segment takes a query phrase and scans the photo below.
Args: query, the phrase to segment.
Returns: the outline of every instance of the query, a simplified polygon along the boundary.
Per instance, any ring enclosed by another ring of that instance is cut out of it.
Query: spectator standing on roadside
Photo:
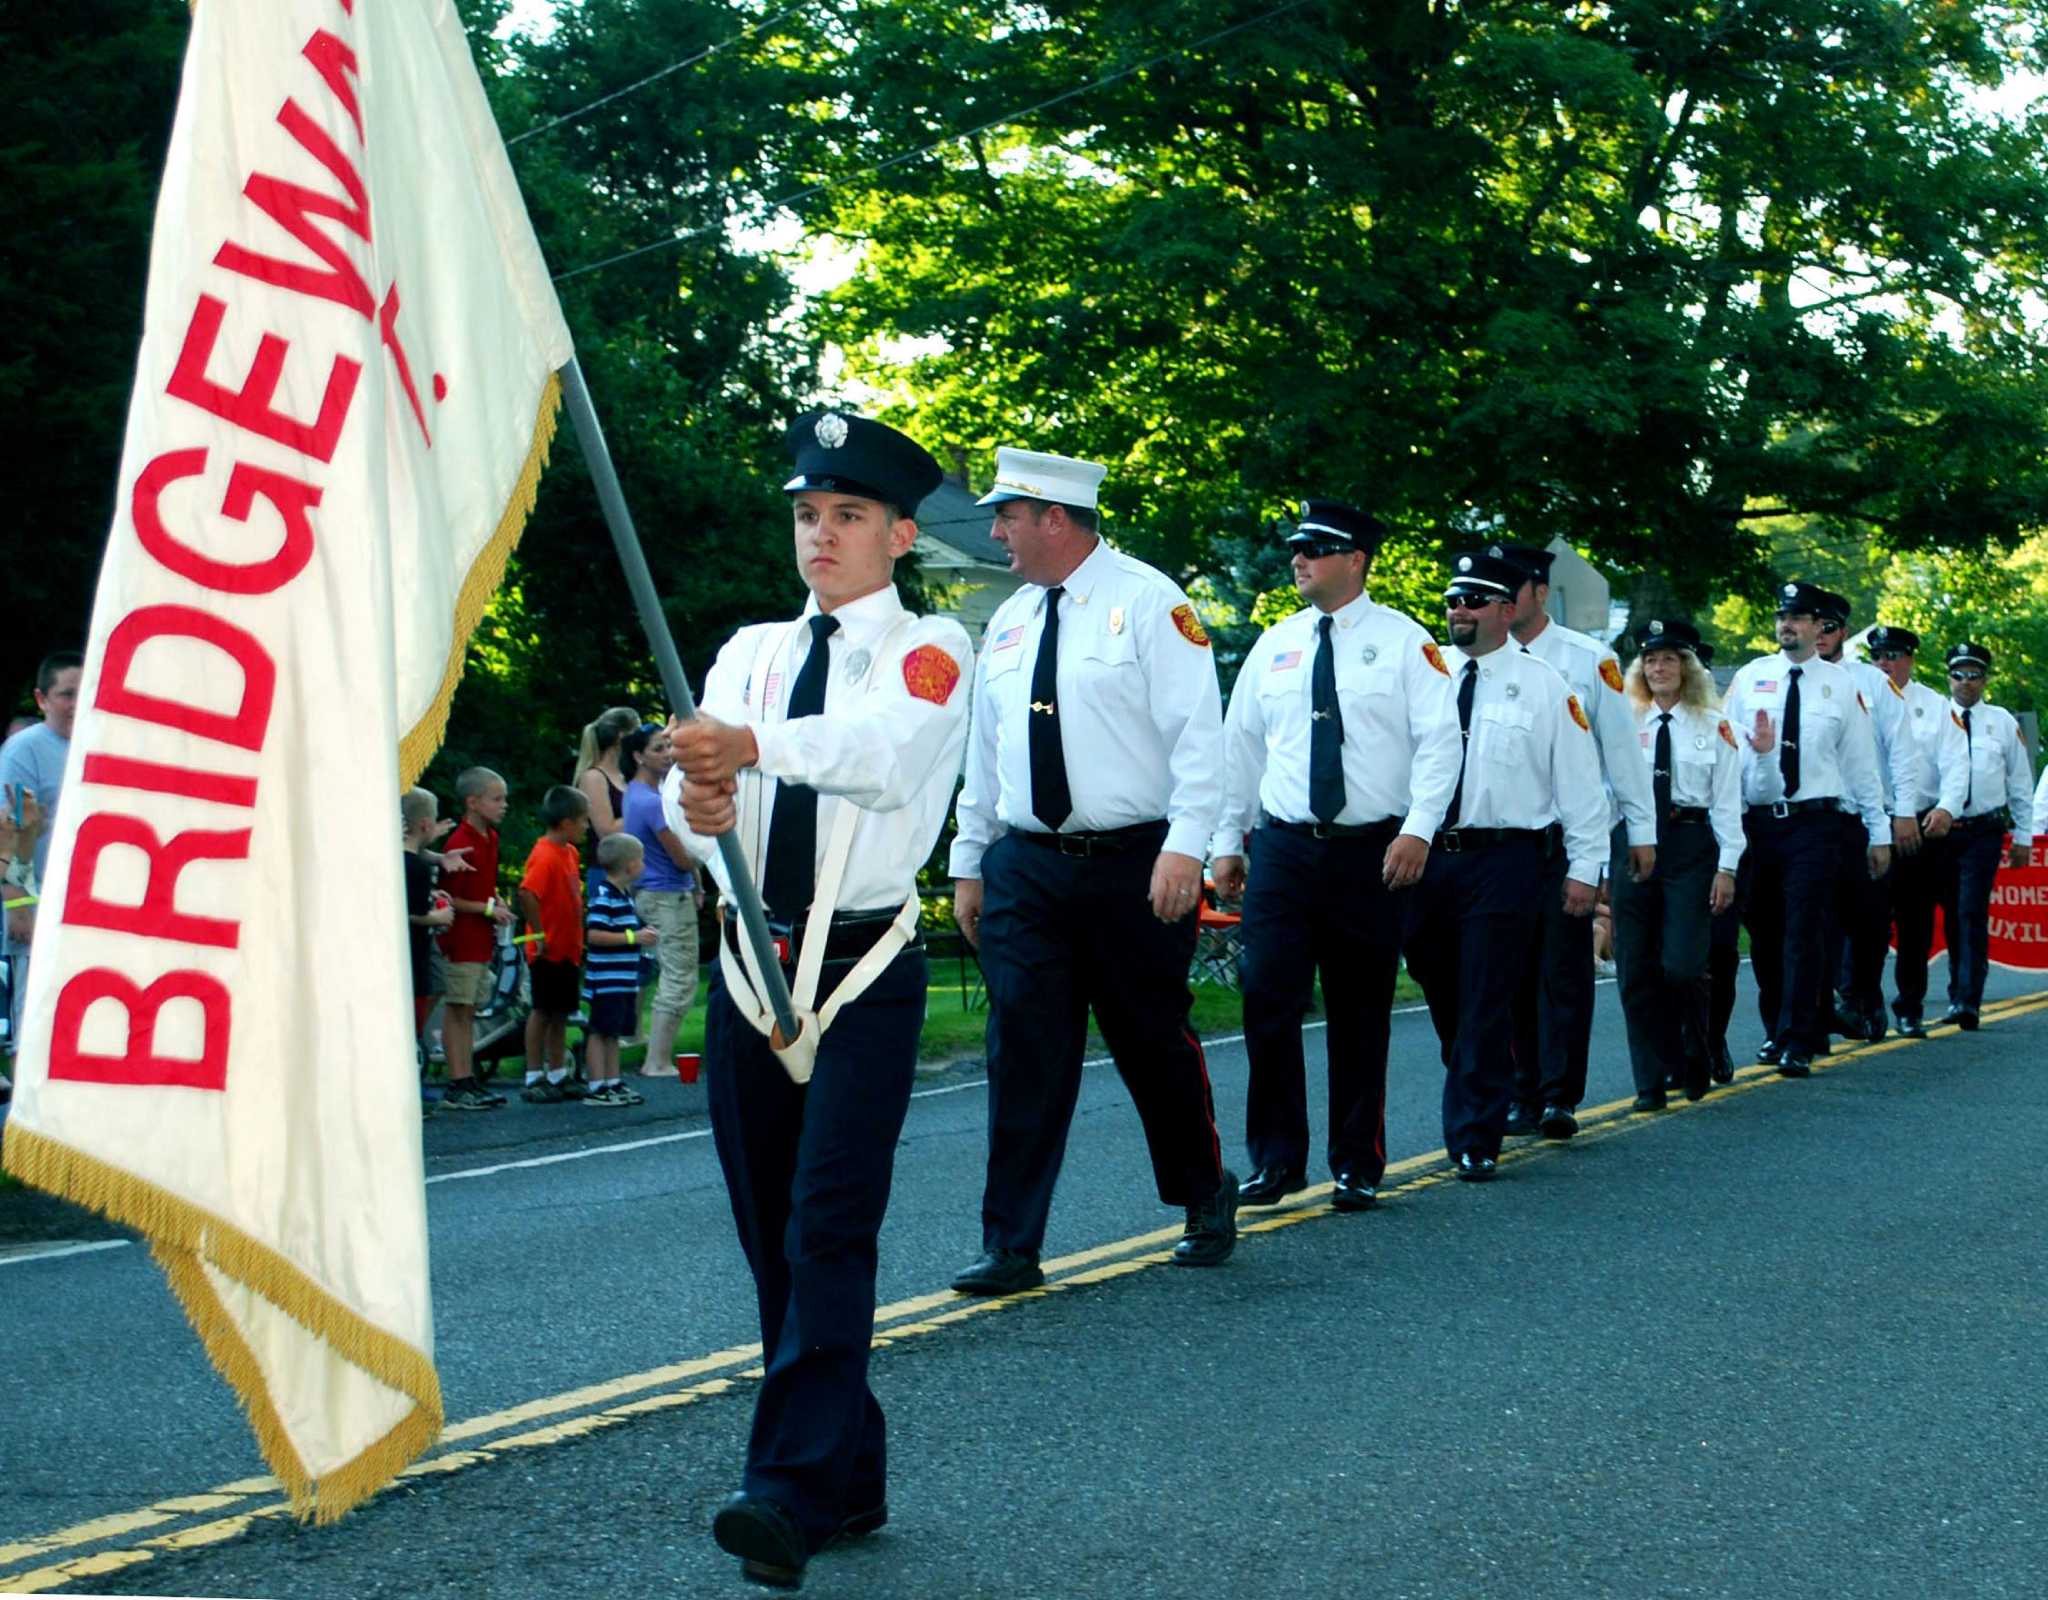
[[[694,999],[698,977],[698,911],[701,901],[694,861],[679,836],[680,814],[671,820],[664,807],[662,785],[675,764],[666,727],[648,723],[623,740],[623,759],[632,763],[634,775],[625,792],[626,832],[641,843],[645,863],[634,900],[642,926],[658,935],[652,941],[659,968],[642,1077],[674,1077],[674,1038]]]
[[[523,1098],[530,1102],[547,1103],[582,1097],[582,1086],[572,1081],[567,1056],[566,1031],[569,1017],[577,1009],[582,977],[584,899],[578,850],[589,830],[589,803],[579,790],[558,785],[545,792],[542,808],[546,831],[529,852],[518,892],[523,917],[542,934],[540,941],[527,947],[532,1003],[525,1030],[526,1068]]]
[[[456,787],[464,818],[449,837],[447,855],[459,856],[464,864],[444,870],[442,884],[456,915],[441,944],[446,966],[442,1037],[449,1081],[441,1103],[445,1110],[480,1111],[504,1105],[505,1097],[482,1086],[474,1076],[473,1046],[475,1013],[491,991],[491,962],[498,927],[512,922],[515,913],[496,893],[499,853],[498,825],[504,817],[509,799],[505,780],[489,768],[473,767],[458,775]]]
[[[35,844],[41,821],[41,807],[27,785],[0,786],[0,877],[4,877],[0,897],[6,904],[5,918],[25,931],[31,926],[35,900],[41,885],[34,868]],[[0,961],[0,1056],[12,1057],[17,1047],[13,1018],[13,981],[9,962]],[[0,1070],[0,1106],[11,1100],[11,1078]]]
[[[602,873],[586,912],[584,980],[589,999],[589,1024],[586,1042],[586,1067],[589,1086],[584,1104],[595,1106],[630,1106],[644,1103],[643,1097],[623,1083],[620,1053],[622,1038],[637,1031],[639,999],[639,960],[642,946],[659,946],[659,930],[643,928],[633,900],[633,888],[642,875],[646,852],[636,837],[623,830],[598,842],[596,853]]]
[[[432,949],[434,938],[454,922],[453,903],[435,888],[436,868],[424,847],[439,831],[437,796],[423,787],[413,787],[401,799],[402,845],[416,1042],[421,1037],[437,992]]]
[[[46,873],[48,852],[79,696],[83,657],[75,651],[59,651],[43,658],[36,673],[35,700],[43,719],[8,738],[0,748],[0,782],[11,798],[14,787],[23,785],[41,808],[43,825],[33,849],[33,875],[40,881]],[[4,938],[0,938],[0,953],[9,968],[9,1038],[18,1042],[36,908],[25,907],[6,915]]]
[[[595,848],[606,837],[624,828],[626,790],[633,777],[633,769],[623,749],[623,741],[642,726],[642,720],[635,708],[622,706],[607,710],[583,729],[577,754],[575,787],[587,801],[589,813],[586,889],[593,892],[602,875]]]

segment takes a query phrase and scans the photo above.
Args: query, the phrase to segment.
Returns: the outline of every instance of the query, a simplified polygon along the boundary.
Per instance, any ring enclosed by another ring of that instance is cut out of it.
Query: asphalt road
[[[2034,1154],[2048,1039],[2048,1009],[1961,1034],[1852,1058],[1801,1084],[1763,1078],[1664,1118],[1623,1118],[1509,1164],[1490,1189],[1454,1185],[1420,1162],[1375,1214],[1283,1214],[1214,1273],[1152,1269],[1159,1245],[1129,1242],[1066,1270],[1054,1293],[950,1316],[944,1281],[977,1247],[984,1096],[971,1073],[927,1082],[907,1124],[883,1255],[882,1300],[916,1302],[889,1322],[875,1382],[892,1418],[892,1525],[878,1538],[815,1562],[806,1592],[823,1595],[1182,1596],[1276,1592],[1402,1596],[2037,1595],[2047,1574],[2048,1275],[2040,1223],[2048,1188]],[[747,1345],[754,1333],[746,1278],[692,1092],[672,1084],[626,1127],[575,1105],[434,1120],[428,1127],[439,1361],[462,1469],[418,1475],[333,1529],[297,1529],[276,1514],[246,1430],[143,1252],[131,1246],[0,1264],[10,1351],[0,1375],[0,1589],[66,1577],[88,1592],[319,1596],[746,1592],[704,1528],[737,1472],[751,1398],[741,1355],[630,1385],[613,1380]],[[1088,1073],[1047,1255],[1114,1246],[1179,1220],[1154,1203],[1136,1119],[1110,1067]],[[1439,1146],[1434,1039],[1420,1014],[1397,1018],[1389,1150],[1397,1162]],[[1614,992],[1601,990],[1591,1105],[1628,1095]],[[1218,1044],[1209,1054],[1225,1134],[1242,1127],[1242,1048]],[[50,1543],[52,1532],[154,1505],[143,1525]],[[585,1385],[597,1394],[514,1420],[474,1420]],[[1995,972],[1995,994],[2032,993],[2039,981]],[[1746,996],[1734,1043],[1757,1039]]]

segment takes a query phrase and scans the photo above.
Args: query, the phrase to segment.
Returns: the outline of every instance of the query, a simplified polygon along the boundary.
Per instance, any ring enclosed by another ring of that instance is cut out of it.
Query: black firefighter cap
[[[1332,500],[1310,499],[1302,502],[1295,531],[1286,541],[1288,545],[1334,542],[1343,543],[1366,555],[1374,554],[1386,533],[1386,527],[1371,514],[1353,506]]]
[[[1780,585],[1776,593],[1775,608],[1778,615],[1804,613],[1819,617],[1828,616],[1829,592],[1819,586],[1801,581],[1789,581]]]
[[[1515,562],[1486,553],[1462,553],[1452,560],[1452,577],[1444,592],[1445,598],[1461,595],[1472,596],[1487,600],[1513,599],[1528,578],[1527,570]]]
[[[1670,620],[1653,618],[1647,621],[1636,630],[1635,639],[1639,653],[1654,649],[1683,649],[1698,655],[1702,647],[1701,637],[1697,628],[1688,621],[1677,619]]]
[[[784,486],[785,493],[819,490],[859,496],[891,505],[907,516],[914,516],[922,501],[938,487],[944,475],[936,460],[909,437],[881,422],[828,410],[798,419],[784,439],[794,458],[795,474]]]
[[[1493,544],[1488,547],[1486,553],[1493,558],[1504,560],[1519,568],[1525,575],[1525,580],[1545,585],[1549,583],[1555,552],[1547,548],[1534,546]]]
[[[1821,590],[1822,604],[1820,615],[1823,621],[1843,629],[1847,628],[1852,608],[1849,598],[1832,590]]]
[[[1884,650],[1897,651],[1910,654],[1917,653],[1921,642],[1918,634],[1902,627],[1881,624],[1871,628],[1866,636],[1866,647],[1873,652]]]
[[[1951,647],[1946,654],[1946,663],[1951,669],[1960,666],[1974,666],[1988,673],[1992,665],[1992,654],[1988,649],[1974,642],[1962,642]]]

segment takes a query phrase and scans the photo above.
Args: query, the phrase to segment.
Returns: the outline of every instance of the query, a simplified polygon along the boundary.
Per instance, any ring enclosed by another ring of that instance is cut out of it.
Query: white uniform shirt
[[[1886,690],[1900,701],[1900,724],[1904,739],[1909,742],[1913,753],[1913,773],[1911,795],[1914,816],[1922,815],[1937,804],[1940,791],[1940,756],[1946,735],[1954,731],[1949,716],[1946,697],[1917,680],[1910,680],[1903,690],[1888,685]],[[1895,815],[1907,814],[1894,794]]]
[[[2010,810],[2014,843],[2031,844],[2035,829],[2031,763],[2014,716],[2000,706],[1982,702],[1970,709],[1970,728],[1963,730],[1963,708],[1951,700],[1947,708],[1951,721],[1951,736],[1945,741],[1940,805],[1959,820],[1987,815],[2002,809]]]
[[[1111,830],[1165,819],[1169,825],[1163,849],[1201,859],[1214,831],[1222,797],[1221,701],[1212,649],[1181,588],[1157,570],[1100,542],[1061,585],[1055,701],[1073,810],[1061,832]],[[1047,588],[1027,583],[1001,605],[988,623],[974,679],[973,723],[949,869],[955,878],[979,879],[984,851],[1007,830],[1047,831],[1032,810],[1029,745],[1031,685],[1043,629]]]
[[[1643,776],[1634,741],[1636,726],[1632,708],[1624,693],[1624,679],[1615,652],[1590,636],[1551,621],[1524,647],[1511,637],[1506,648],[1524,650],[1556,669],[1575,692],[1592,725],[1611,820],[1617,814],[1626,822],[1631,846],[1654,845],[1657,833],[1652,794]]]
[[[1476,659],[1453,647],[1444,653],[1452,674],[1447,716],[1456,730],[1459,676],[1469,662],[1477,662],[1477,678],[1465,754],[1462,797],[1456,827],[1543,829],[1557,822],[1564,826],[1568,878],[1596,888],[1609,857],[1609,810],[1600,778],[1599,760],[1583,705],[1560,676],[1536,656],[1510,643]]]
[[[1882,799],[1887,813],[1895,817],[1916,816],[1912,803],[1917,782],[1917,751],[1905,726],[1908,711],[1904,700],[1880,666],[1844,659],[1844,663],[1871,716]]]
[[[814,597],[796,624],[781,622],[744,627],[721,649],[707,677],[701,708],[708,717],[753,728],[760,761],[740,773],[743,850],[759,883],[778,780],[801,781],[820,792],[816,844],[821,865],[841,802],[861,808],[839,897],[842,912],[899,908],[916,888],[916,874],[930,856],[952,797],[966,738],[973,655],[966,633],[952,618],[911,616],[892,586],[837,608],[840,628],[825,641],[830,665],[823,714],[788,720],[787,699],[814,643],[807,622],[818,611]],[[681,769],[664,779],[665,818],[693,856],[704,860],[728,896],[732,887],[715,841],[689,832],[680,807]],[[755,716],[747,710],[750,680],[757,666],[765,675]],[[759,786],[756,825],[745,825],[749,786]]]
[[[2037,828],[2043,823],[2048,821],[2048,767],[2044,767],[2040,782],[2035,792],[2033,803],[2033,819]]]
[[[1742,826],[1741,763],[1737,737],[1718,710],[1704,710],[1680,704],[1672,708],[1670,725],[1672,757],[1671,805],[1706,809],[1719,848],[1718,871],[1736,872],[1747,841]],[[1638,710],[1638,738],[1643,764],[1651,773],[1654,799],[1655,751],[1660,712],[1654,700]]]
[[[1876,745],[1870,717],[1846,668],[1813,655],[1800,664],[1800,782],[1796,794],[1786,795],[1781,765],[1784,699],[1794,664],[1782,652],[1747,663],[1734,675],[1723,711],[1741,745],[1743,795],[1746,806],[1833,798],[1862,819],[1871,847],[1890,847],[1892,840],[1877,773]],[[1776,737],[1769,752],[1759,756],[1750,742],[1759,710],[1767,714]]]
[[[1456,782],[1459,762],[1456,714],[1446,659],[1419,623],[1362,595],[1331,615],[1330,643],[1343,738],[1341,756],[1346,800],[1335,822],[1352,826],[1401,817],[1401,832],[1428,841],[1438,829]],[[1224,725],[1225,795],[1212,851],[1215,856],[1240,855],[1259,811],[1288,822],[1315,822],[1311,801],[1312,690],[1323,612],[1310,606],[1277,623],[1254,644],[1239,672]]]

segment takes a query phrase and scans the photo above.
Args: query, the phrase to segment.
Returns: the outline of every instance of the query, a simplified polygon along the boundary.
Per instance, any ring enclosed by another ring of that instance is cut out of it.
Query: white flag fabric
[[[552,434],[570,341],[451,0],[198,0],[150,256],[145,328],[60,812],[36,928],[6,1170],[141,1229],[302,1515],[336,1518],[419,1454],[440,1430],[397,803],[438,743],[468,637],[523,526]]]

